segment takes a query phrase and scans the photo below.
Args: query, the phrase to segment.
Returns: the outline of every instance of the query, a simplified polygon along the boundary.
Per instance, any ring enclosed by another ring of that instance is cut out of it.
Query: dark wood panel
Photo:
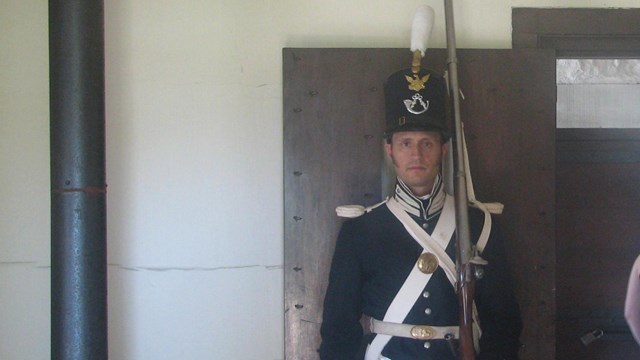
[[[371,204],[381,200],[382,149],[381,144],[383,114],[382,83],[389,74],[409,65],[411,54],[405,49],[285,49],[283,53],[284,71],[284,111],[285,269],[285,346],[287,359],[315,359],[326,279],[334,243],[341,221],[334,213],[335,206],[346,204]],[[462,113],[466,128],[476,191],[480,200],[503,202],[507,209],[498,220],[510,241],[507,250],[525,323],[522,360],[554,359],[555,324],[554,275],[555,270],[554,225],[555,59],[551,51],[458,50],[460,84],[466,98],[462,105]],[[429,67],[439,70],[445,69],[446,51],[434,48],[428,55]]]
[[[572,238],[577,241],[558,240],[563,242],[563,246],[557,249],[558,256],[565,255],[577,250],[598,252],[619,251],[627,250],[633,253],[636,249],[640,250],[640,239],[636,236],[629,236],[629,234],[640,234],[640,224],[637,213],[628,209],[606,209],[585,207],[570,210],[558,209],[557,222],[565,225],[557,226],[558,239],[565,239]],[[629,258],[635,258],[632,253]],[[614,238],[617,241],[609,241]]]
[[[563,164],[559,166],[558,177],[562,176],[562,182],[558,185],[574,191],[558,191],[558,207],[568,208],[568,209],[586,206],[597,206],[601,211],[607,209],[622,209],[626,208],[636,209],[637,204],[640,200],[640,189],[637,185],[640,181],[640,163],[615,163],[595,163]],[[594,145],[588,152],[596,151]]]
[[[619,140],[631,140],[640,141],[640,129],[600,128],[594,129],[584,128],[564,128],[556,130],[556,138],[558,141],[558,146],[563,146],[562,141],[569,141],[576,140],[574,141],[596,140],[606,141]]]
[[[335,207],[348,204],[370,205],[381,200],[381,187],[383,115],[383,81],[390,72],[405,65],[400,51],[391,49],[371,50],[349,49],[283,49],[284,75],[284,197],[285,237],[284,241],[285,311],[285,350],[287,359],[316,359],[322,311],[322,302],[327,283],[327,276],[338,230],[342,220],[335,215]]]
[[[554,359],[555,326],[553,316],[555,309],[554,286],[555,264],[554,225],[555,219],[554,207],[555,109],[555,58],[551,52],[521,55],[509,50],[462,52],[466,57],[460,71],[461,87],[465,96],[462,107],[470,155],[470,163],[478,198],[482,201],[499,201],[505,203],[505,211],[497,220],[509,241],[507,247],[524,322],[522,359]]]
[[[571,164],[580,171],[580,164],[587,163],[599,163],[603,164],[618,163],[629,163],[629,165],[640,163],[640,129],[563,129],[559,129],[557,137],[558,141],[557,145],[559,148],[557,161],[563,163]]]

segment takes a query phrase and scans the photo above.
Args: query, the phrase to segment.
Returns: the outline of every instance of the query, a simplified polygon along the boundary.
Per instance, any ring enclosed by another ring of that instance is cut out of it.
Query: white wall
[[[276,1],[200,0],[180,1],[158,0],[105,0],[109,270],[110,359],[283,359],[283,289],[282,62],[282,47],[408,47],[409,23],[418,4],[429,3],[438,13],[431,46],[444,48],[444,30],[441,1],[395,0],[286,0]],[[0,360],[49,359],[50,314],[48,79],[47,0],[0,0]],[[510,48],[511,7],[638,7],[637,1],[539,1],[464,0],[455,2],[458,47]]]

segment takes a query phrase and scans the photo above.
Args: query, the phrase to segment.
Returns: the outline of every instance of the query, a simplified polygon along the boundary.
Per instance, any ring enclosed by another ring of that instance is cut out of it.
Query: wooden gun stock
[[[458,291],[459,307],[459,358],[463,360],[471,360],[475,359],[475,352],[473,334],[473,323],[472,318],[473,302],[475,291],[475,282],[473,279],[473,264],[467,263],[460,275]],[[471,277],[471,281],[464,280],[463,278],[468,276]]]

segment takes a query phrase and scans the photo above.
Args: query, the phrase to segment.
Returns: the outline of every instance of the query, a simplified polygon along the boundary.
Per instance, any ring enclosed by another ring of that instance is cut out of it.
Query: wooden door
[[[625,360],[640,359],[640,349],[628,329],[623,313],[628,278],[632,265],[640,250],[638,215],[640,211],[640,190],[637,185],[640,181],[640,131],[636,129],[558,129],[557,144],[557,298],[557,354],[559,359],[577,360],[606,359]],[[590,337],[593,331],[597,337]]]
[[[284,213],[285,353],[288,360],[317,359],[323,299],[334,244],[341,222],[334,210],[336,206],[347,204],[371,205],[382,199],[383,168],[382,137],[384,117],[382,83],[388,75],[410,64],[411,53],[405,49],[283,49],[284,93]],[[465,96],[462,106],[462,118],[465,124],[472,172],[478,200],[505,203],[505,212],[497,220],[508,240],[507,251],[524,320],[522,360],[555,359],[555,282],[555,211],[555,55],[553,51],[533,50],[458,50],[460,86]],[[426,62],[430,68],[441,71],[446,68],[446,50],[428,51]]]

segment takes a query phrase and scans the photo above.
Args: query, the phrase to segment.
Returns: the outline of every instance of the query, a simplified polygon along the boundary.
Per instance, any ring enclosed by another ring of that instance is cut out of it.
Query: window
[[[556,67],[557,97],[557,128],[640,128],[640,59],[558,59]]]

